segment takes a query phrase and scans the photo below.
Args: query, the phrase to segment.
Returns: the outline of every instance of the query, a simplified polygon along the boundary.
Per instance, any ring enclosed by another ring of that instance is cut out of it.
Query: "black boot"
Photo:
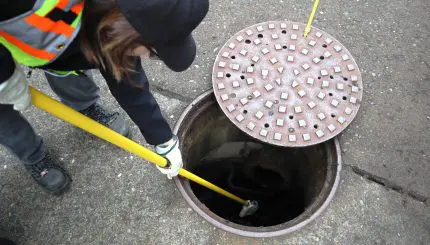
[[[15,245],[15,243],[10,240],[6,238],[0,238],[0,245]]]
[[[118,133],[126,137],[130,136],[130,128],[129,126],[124,119],[120,116],[118,112],[110,113],[106,111],[103,107],[96,103],[88,108],[81,111],[80,112],[86,116],[108,127]]]
[[[49,193],[57,196],[62,194],[68,190],[70,186],[71,180],[70,176],[67,171],[60,166],[54,163],[50,157],[47,154],[42,160],[35,164],[31,165],[25,165],[26,169],[30,172],[34,180],[41,186]]]

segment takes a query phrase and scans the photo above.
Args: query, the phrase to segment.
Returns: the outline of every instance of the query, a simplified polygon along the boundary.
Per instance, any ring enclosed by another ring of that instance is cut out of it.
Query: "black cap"
[[[191,33],[201,22],[208,12],[209,4],[209,0],[117,0],[117,3],[122,13],[130,23],[139,33],[143,42],[148,45],[154,48],[160,59],[164,61],[167,66],[174,70],[183,70],[190,66],[195,57],[196,49]]]

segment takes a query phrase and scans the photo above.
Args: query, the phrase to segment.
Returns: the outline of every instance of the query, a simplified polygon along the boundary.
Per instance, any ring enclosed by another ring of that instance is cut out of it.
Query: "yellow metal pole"
[[[33,105],[75,126],[115,145],[148,161],[161,167],[166,166],[167,160],[163,157],[155,153],[141,145],[121,135],[99,123],[89,118],[69,107],[53,99],[34,88],[30,87],[30,91],[32,96],[32,101]],[[247,201],[209,182],[186,170],[181,167],[179,174],[180,175],[186,178],[210,189],[239,203],[245,205]]]
[[[308,21],[308,22],[304,31],[304,37],[308,37],[307,36],[310,30],[312,22],[313,22],[314,16],[318,7],[319,3],[319,0],[312,0],[315,1],[310,15]]]
[[[181,167],[179,174],[180,175],[203,186],[216,192],[237,202],[243,205],[247,204],[247,201],[233,194],[228,192],[221,188],[209,182],[190,172],[182,168]]]

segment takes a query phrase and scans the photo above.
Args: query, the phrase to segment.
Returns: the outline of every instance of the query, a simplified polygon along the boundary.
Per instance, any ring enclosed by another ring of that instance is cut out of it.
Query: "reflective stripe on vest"
[[[32,67],[40,66],[48,64],[52,62],[67,48],[77,35],[80,28],[82,13],[84,5],[84,0],[36,0],[32,10],[10,19],[0,22],[0,43],[8,49],[16,61],[21,64]]]

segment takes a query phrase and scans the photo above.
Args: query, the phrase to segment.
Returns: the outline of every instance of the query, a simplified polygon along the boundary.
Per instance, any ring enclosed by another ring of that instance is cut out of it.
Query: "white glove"
[[[173,136],[173,138],[165,143],[156,146],[155,151],[156,149],[156,153],[160,155],[165,157],[170,163],[170,168],[162,168],[157,166],[158,169],[164,174],[166,174],[169,179],[178,175],[179,171],[183,166],[183,162],[181,153],[179,147],[179,141],[177,137],[178,136]]]
[[[13,74],[9,79],[4,82],[0,84],[0,104],[9,104],[13,105],[14,110],[21,111],[25,110],[27,108],[31,105],[31,96],[29,90],[29,84],[27,79],[24,74],[23,70],[17,65]]]

